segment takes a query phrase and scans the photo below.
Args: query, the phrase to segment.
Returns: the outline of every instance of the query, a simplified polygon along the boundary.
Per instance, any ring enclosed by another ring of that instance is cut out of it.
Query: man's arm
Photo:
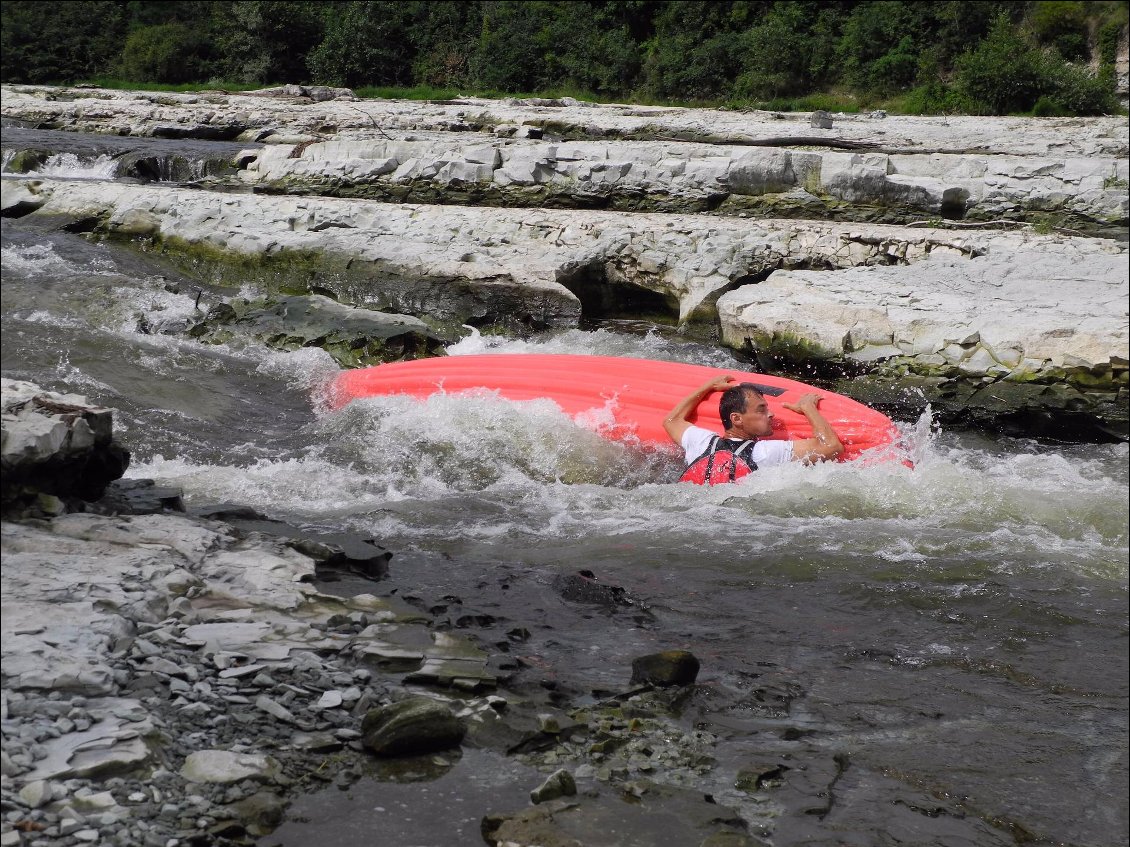
[[[814,437],[807,439],[799,439],[792,441],[793,457],[810,464],[815,462],[833,459],[843,451],[843,446],[831,425],[818,410],[820,396],[815,393],[809,393],[801,396],[795,404],[783,403],[782,407],[805,415],[813,429]]]
[[[681,444],[682,436],[691,425],[690,416],[706,396],[716,391],[725,391],[736,380],[732,375],[713,379],[706,383],[679,402],[663,420],[663,426],[670,438],[677,444]]]

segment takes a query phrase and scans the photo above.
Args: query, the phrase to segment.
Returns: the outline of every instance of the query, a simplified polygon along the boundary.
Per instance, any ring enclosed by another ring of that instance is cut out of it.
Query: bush
[[[1064,107],[1053,98],[1047,95],[1043,95],[1037,100],[1031,111],[1032,117],[1062,117],[1070,114]]]
[[[896,111],[911,115],[972,114],[977,112],[977,105],[953,88],[937,81],[915,87],[899,100]]]
[[[1060,62],[1049,61],[1047,71],[1049,94],[1046,98],[1068,114],[1079,115],[1097,115],[1113,113],[1116,109],[1114,90],[1113,70],[1109,66],[1093,78],[1084,68]]]
[[[1040,44],[1053,47],[1066,61],[1084,59],[1087,53],[1087,22],[1084,4],[1078,0],[1045,0],[1034,4],[1030,17],[1030,22],[1034,35]]]
[[[205,78],[210,62],[210,48],[205,38],[182,23],[169,23],[138,28],[127,37],[120,61],[121,74],[128,79],[136,81],[152,81],[171,84],[187,83]]]
[[[957,59],[955,87],[960,95],[976,107],[976,111],[998,115],[1028,111],[1045,91],[1047,83],[1044,56],[1028,44],[1017,34],[1008,18],[1002,14],[995,21],[988,35],[977,48],[962,55]]]

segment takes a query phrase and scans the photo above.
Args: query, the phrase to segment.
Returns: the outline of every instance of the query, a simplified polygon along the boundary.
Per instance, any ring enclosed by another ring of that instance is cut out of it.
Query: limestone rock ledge
[[[762,216],[908,223],[920,218],[1043,221],[1093,232],[1124,228],[1130,216],[1128,199],[1130,131],[1119,118],[1046,119],[837,115],[829,128],[812,128],[808,113],[735,112],[528,99],[499,101],[465,98],[449,103],[359,100],[328,90],[314,99],[297,86],[243,95],[214,92],[184,94],[4,86],[4,116],[34,127],[151,139],[187,138],[253,142],[264,145],[233,156],[241,181],[272,192],[364,197],[387,201],[746,214]]]
[[[824,151],[661,142],[585,141],[555,143],[495,141],[459,136],[414,140],[384,141],[329,141],[286,146],[270,145],[240,154],[241,181],[278,193],[365,197],[393,201],[620,209],[634,211],[754,213],[774,216],[907,223],[924,217],[966,220],[1038,220],[1051,215],[1077,226],[1125,226],[1130,216],[1130,202],[1126,190],[1130,173],[1128,159],[1108,156],[1040,158],[977,153],[941,154]]]
[[[646,317],[721,336],[724,344],[752,353],[766,366],[790,369],[821,363],[844,365],[861,378],[842,386],[852,396],[887,403],[866,391],[866,382],[910,374],[920,381],[921,394],[901,400],[912,405],[951,398],[955,413],[968,405],[985,413],[980,425],[1012,416],[1050,415],[1049,428],[1094,430],[1118,439],[1126,436],[1128,270],[1126,245],[1110,240],[987,231],[957,233],[937,229],[589,211],[488,209],[218,193],[164,186],[46,180],[4,180],[4,196],[25,209],[30,194],[39,205],[33,216],[62,218],[81,228],[167,254],[190,271],[235,284],[252,282],[272,291],[324,294],[351,306],[411,315],[448,330],[463,324],[521,330],[573,326],[582,318]]]

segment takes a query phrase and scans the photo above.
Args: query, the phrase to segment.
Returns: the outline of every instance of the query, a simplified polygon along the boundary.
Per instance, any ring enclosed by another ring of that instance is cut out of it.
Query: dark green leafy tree
[[[325,29],[324,15],[329,4],[271,0],[243,0],[229,4],[222,4],[227,10],[227,17],[222,26],[216,27],[217,50],[223,58],[217,73],[221,79],[251,84],[282,83],[302,83],[310,80],[310,72],[306,62],[306,56],[322,42]]]
[[[673,0],[659,8],[654,19],[654,34],[643,44],[644,58],[641,83],[645,93],[658,98],[707,99],[718,96],[730,88],[731,83],[742,71],[742,44],[740,34],[759,10],[753,3],[705,2],[698,0]]]
[[[828,71],[834,60],[829,30],[835,19],[831,9],[822,9],[816,3],[773,3],[768,10],[739,36],[742,68],[733,85],[733,93],[737,98],[763,100],[810,93],[826,81]]]
[[[546,52],[551,40],[549,27],[553,4],[542,0],[487,0],[481,4],[481,19],[477,40],[469,61],[471,82],[482,89],[512,92],[528,92],[536,89],[540,80],[551,76],[546,67]]]
[[[326,21],[324,39],[308,56],[307,63],[314,81],[323,84],[354,87],[365,85],[408,85],[412,83],[412,73],[415,51],[409,37],[413,6],[393,0],[369,0],[365,2],[348,2],[336,6]]]
[[[1084,3],[1079,0],[1044,0],[1033,4],[1030,16],[1030,25],[1039,44],[1054,48],[1063,59],[1073,61],[1085,59],[1088,49],[1088,26]]]
[[[130,80],[149,80],[170,84],[193,82],[207,77],[212,61],[210,41],[203,34],[178,21],[136,28],[127,36],[119,67],[122,76]]]
[[[127,17],[123,3],[103,0],[76,0],[66,3],[19,0],[5,0],[0,6],[0,77],[5,82],[40,83],[58,83],[93,77],[108,72],[116,61],[126,35]]]
[[[460,87],[469,84],[470,58],[475,46],[480,23],[480,11],[478,2],[463,2],[459,0],[434,0],[414,3],[412,37],[416,45],[412,74],[414,83],[445,87]]]
[[[977,47],[958,58],[956,65],[956,89],[981,111],[990,114],[1005,114],[1030,110],[1043,92],[1048,82],[1047,63],[1040,51],[1026,42],[1006,16],[1002,14],[994,22],[987,36]]]

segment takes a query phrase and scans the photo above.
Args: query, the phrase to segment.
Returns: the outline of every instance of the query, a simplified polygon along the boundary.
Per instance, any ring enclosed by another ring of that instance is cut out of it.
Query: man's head
[[[771,435],[773,430],[772,423],[773,415],[761,391],[751,383],[740,383],[727,389],[722,395],[720,402],[720,418],[727,433],[746,438],[763,437]]]

